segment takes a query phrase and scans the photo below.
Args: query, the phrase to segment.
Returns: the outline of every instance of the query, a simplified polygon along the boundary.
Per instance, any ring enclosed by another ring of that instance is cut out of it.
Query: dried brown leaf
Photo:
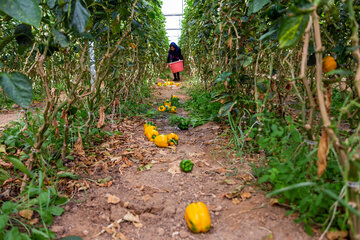
[[[249,192],[243,192],[245,193],[241,193],[240,195],[243,201],[244,200],[251,198],[252,194]]]
[[[233,198],[232,201],[233,204],[236,205],[240,203],[241,201],[237,198]]]
[[[138,215],[135,215],[129,212],[125,215],[124,215],[123,219],[126,221],[132,222],[135,223],[140,223],[140,220]]]
[[[33,211],[29,209],[22,209],[24,210],[20,210],[19,213],[20,216],[26,219],[31,220],[31,219],[33,215]]]
[[[327,158],[329,150],[329,141],[327,133],[323,129],[322,134],[322,135],[319,142],[319,146],[317,155],[318,159],[317,164],[318,162],[318,177],[320,178],[325,171],[327,164]]]
[[[271,206],[275,205],[279,203],[278,200],[279,199],[273,198],[270,199],[270,204]]]
[[[78,130],[78,138],[74,145],[75,150],[77,154],[81,156],[85,156],[85,152],[83,148],[83,144],[81,135],[79,129]]]
[[[114,228],[103,227],[103,230],[108,233],[111,234],[112,234],[116,233],[116,229]]]
[[[28,222],[32,225],[34,225],[38,223],[39,221],[39,219],[37,218],[35,218],[29,221],[31,222]]]
[[[117,239],[123,240],[127,240],[127,238],[123,233],[119,232],[115,235],[116,240]]]
[[[104,114],[105,107],[101,107],[99,111],[99,119],[97,124],[97,128],[101,128],[103,126],[105,122],[105,112]]]
[[[340,240],[347,239],[348,233],[347,231],[329,231],[326,235],[326,237],[330,240]]]
[[[112,204],[116,204],[120,202],[120,198],[117,197],[113,195],[108,195],[107,198],[108,196],[107,202]]]

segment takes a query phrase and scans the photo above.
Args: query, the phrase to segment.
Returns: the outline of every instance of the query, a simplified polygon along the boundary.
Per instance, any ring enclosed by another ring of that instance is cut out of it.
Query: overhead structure
[[[180,37],[181,31],[181,22],[183,18],[184,14],[184,0],[163,0],[163,6],[162,10],[164,15],[166,19],[166,27],[167,35],[169,39],[170,42],[178,42]]]

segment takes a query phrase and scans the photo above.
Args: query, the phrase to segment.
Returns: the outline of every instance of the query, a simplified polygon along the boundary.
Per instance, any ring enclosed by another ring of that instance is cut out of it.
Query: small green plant
[[[299,132],[297,124],[289,117],[285,120],[278,118],[273,114],[265,113],[262,119],[262,126],[254,127],[249,135],[258,145],[257,151],[264,152],[263,164],[253,168],[254,175],[258,178],[258,183],[262,186],[267,187],[267,190],[277,190],[286,188],[293,185],[308,182],[312,182],[318,186],[317,188],[311,186],[298,188],[293,188],[288,191],[282,191],[278,193],[278,202],[288,204],[292,209],[287,213],[299,212],[299,218],[296,220],[305,224],[305,230],[312,235],[311,225],[316,224],[325,224],[329,216],[329,210],[334,203],[334,199],[328,197],[320,189],[325,189],[338,195],[343,187],[343,183],[341,173],[338,167],[338,163],[333,155],[329,154],[328,166],[324,175],[319,179],[317,175],[316,154],[317,149]],[[346,218],[343,209],[339,208],[337,217],[332,226],[343,230],[347,229],[346,222]],[[268,189],[268,185],[262,185],[265,183],[270,183],[272,188]]]

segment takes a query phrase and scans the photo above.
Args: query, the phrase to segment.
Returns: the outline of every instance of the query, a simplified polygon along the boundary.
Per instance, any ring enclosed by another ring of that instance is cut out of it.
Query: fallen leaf
[[[117,239],[123,240],[127,240],[127,238],[123,233],[119,232],[115,235],[116,240]]]
[[[233,185],[237,183],[232,179],[225,179],[224,182],[229,185]]]
[[[99,119],[97,124],[97,128],[101,128],[104,124],[105,120],[105,112],[104,114],[105,107],[101,107],[99,111]]]
[[[34,225],[38,223],[39,221],[39,219],[37,218],[35,218],[29,221],[31,222],[28,222],[32,225]]]
[[[0,153],[6,153],[6,145],[0,145]]]
[[[317,152],[318,162],[317,160],[318,168],[318,177],[320,178],[325,171],[327,164],[327,159],[329,151],[329,141],[328,137],[327,132],[323,130],[322,133],[322,135],[319,142],[318,153]]]
[[[343,240],[347,238],[348,234],[348,232],[346,231],[329,231],[326,235],[329,240]]]
[[[278,200],[279,199],[273,198],[270,199],[270,204],[271,206],[275,205],[279,203]]]
[[[123,219],[126,221],[132,222],[135,223],[140,223],[139,216],[137,215],[133,215],[132,213],[128,212],[128,213],[124,215]]]
[[[113,228],[103,227],[102,229],[108,233],[111,234],[117,233],[116,232],[115,228]]]
[[[143,225],[142,223],[133,222],[133,223],[136,228],[140,228],[144,226]]]
[[[143,202],[144,201],[147,201],[152,197],[148,194],[142,197]]]
[[[240,200],[237,198],[233,198],[232,201],[233,204],[236,205],[240,203]]]
[[[176,173],[181,173],[181,170],[179,164],[181,163],[177,161],[178,162],[174,162],[168,165],[171,167],[168,169],[168,172],[172,174],[173,175],[178,174]]]
[[[251,198],[252,194],[250,192],[247,192],[240,194],[240,196],[242,199],[243,200]]]
[[[26,219],[31,220],[31,219],[33,215],[33,211],[29,209],[22,209],[24,210],[20,210],[19,213],[20,216]]]
[[[74,147],[78,155],[83,156],[85,156],[85,152],[83,148],[83,143],[81,135],[79,129],[78,130],[78,138],[74,145]]]
[[[116,204],[120,202],[120,198],[117,197],[113,195],[109,195],[107,196],[108,198],[107,202],[112,204]]]

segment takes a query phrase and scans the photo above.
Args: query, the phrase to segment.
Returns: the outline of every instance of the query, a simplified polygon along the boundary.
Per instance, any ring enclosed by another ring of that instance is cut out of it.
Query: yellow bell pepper
[[[146,128],[150,126],[154,126],[156,125],[152,122],[148,122],[144,124],[144,132]]]
[[[168,143],[170,146],[177,145],[178,143],[179,138],[178,135],[174,134],[175,133],[171,133],[167,135],[167,139]]]
[[[205,204],[201,202],[196,202],[198,203],[192,203],[187,206],[185,212],[185,219],[190,230],[195,233],[204,232],[206,232],[210,230],[211,226],[211,220],[210,215],[208,209]]]
[[[180,83],[176,83],[176,86],[180,86]]]
[[[159,82],[156,84],[161,87],[163,85],[161,84],[163,83]]]
[[[148,131],[147,132],[147,137],[149,141],[154,141],[155,137],[159,135],[158,131],[154,130],[150,130]]]
[[[171,113],[176,113],[177,111],[177,110],[175,106],[171,106],[170,109],[169,109]]]
[[[166,110],[165,106],[161,106],[157,109],[162,112]]]
[[[155,137],[154,142],[156,146],[161,147],[168,147],[168,143],[167,136],[165,135],[159,135]]]
[[[145,128],[144,132],[145,136],[147,136],[149,131],[156,130],[156,126],[147,126],[149,127]]]
[[[171,107],[171,101],[169,100],[165,100],[164,103],[165,106],[170,107]]]

